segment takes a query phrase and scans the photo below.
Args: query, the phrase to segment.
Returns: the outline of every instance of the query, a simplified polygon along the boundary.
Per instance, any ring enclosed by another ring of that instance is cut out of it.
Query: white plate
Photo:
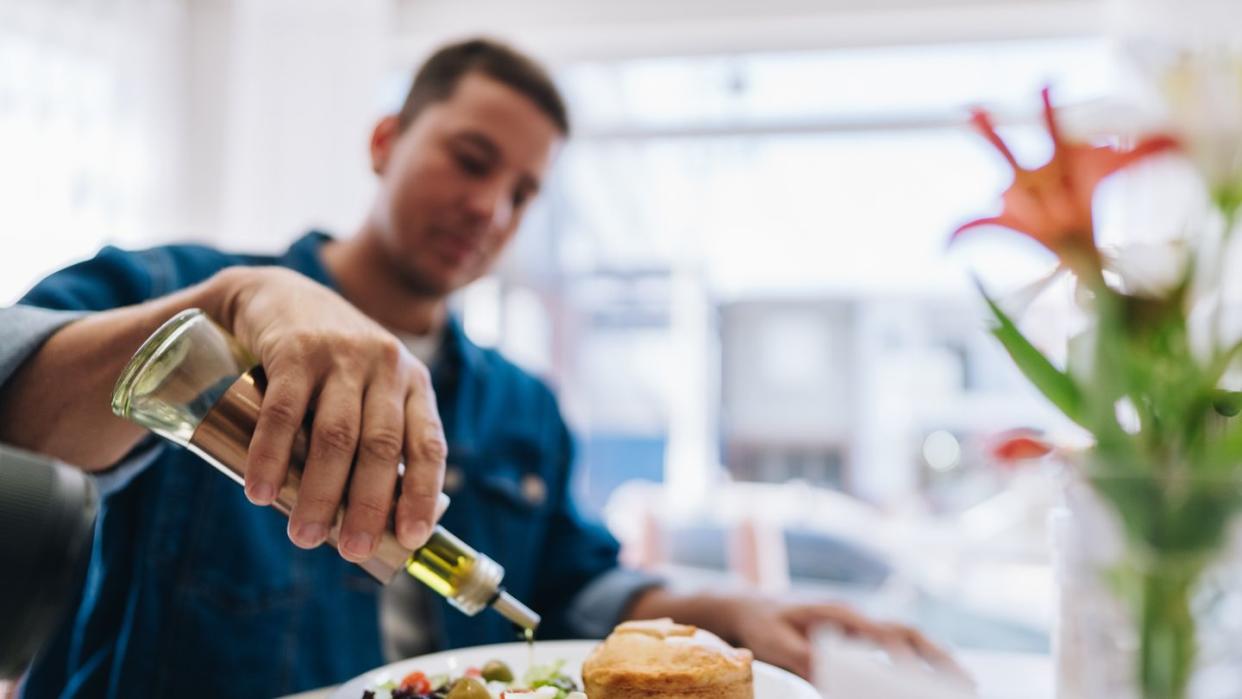
[[[515,675],[520,677],[532,663],[531,652],[525,643],[512,643],[466,648],[417,657],[391,664],[363,674],[342,685],[331,695],[331,699],[361,699],[363,691],[389,680],[399,682],[405,675],[416,670],[432,675],[445,673],[459,674],[469,667],[480,667],[490,659],[501,660],[513,668]],[[753,666],[755,685],[755,699],[820,699],[820,695],[807,683],[795,675],[757,660]],[[580,667],[598,641],[538,641],[534,648],[534,664],[543,664],[565,660],[564,671],[580,681]]]

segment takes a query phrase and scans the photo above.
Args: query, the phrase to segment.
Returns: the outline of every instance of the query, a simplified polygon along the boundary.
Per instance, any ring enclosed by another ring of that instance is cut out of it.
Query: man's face
[[[408,283],[422,293],[444,296],[485,274],[511,239],[563,140],[557,125],[527,97],[499,82],[480,74],[465,75],[450,98],[428,106],[399,133],[389,121],[389,134],[380,125],[372,142],[373,166],[382,183],[371,218],[385,249]]]

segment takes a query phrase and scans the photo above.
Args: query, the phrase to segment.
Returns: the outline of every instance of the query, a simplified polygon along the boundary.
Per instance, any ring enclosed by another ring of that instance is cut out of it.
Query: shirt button
[[[451,495],[460,491],[464,482],[464,474],[461,468],[455,465],[446,465],[444,477],[443,490],[447,494]]]
[[[540,506],[545,502],[547,495],[547,490],[545,482],[541,477],[535,474],[526,474],[521,481],[521,491],[523,496],[529,504],[536,507]]]

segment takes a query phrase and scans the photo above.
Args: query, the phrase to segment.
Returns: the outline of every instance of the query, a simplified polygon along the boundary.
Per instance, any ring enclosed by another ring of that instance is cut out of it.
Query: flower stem
[[[1161,569],[1153,569],[1143,574],[1143,585],[1139,612],[1141,629],[1140,676],[1143,699],[1185,699],[1196,653],[1195,622],[1190,609],[1191,594],[1199,573],[1199,567],[1173,564]]]

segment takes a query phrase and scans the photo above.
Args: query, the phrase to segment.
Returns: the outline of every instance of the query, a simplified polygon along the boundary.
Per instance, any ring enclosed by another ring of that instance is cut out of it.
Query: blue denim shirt
[[[274,510],[249,504],[241,489],[188,451],[151,438],[99,480],[106,494],[99,516],[90,567],[74,612],[32,667],[23,688],[23,697],[152,697],[157,696],[270,697],[340,682],[382,663],[376,582],[327,547],[304,552],[287,541],[286,520]],[[473,345],[452,320],[432,377],[449,445],[449,464],[461,474],[443,525],[505,567],[505,587],[544,616],[541,637],[599,636],[607,632],[634,594],[657,581],[617,568],[617,544],[601,527],[585,522],[574,509],[568,489],[572,442],[549,388],[495,353]],[[174,245],[134,253],[106,247],[96,257],[53,274],[31,290],[21,303],[55,309],[100,310],[135,304],[194,284],[231,265],[282,265],[332,287],[318,252],[328,236],[311,232],[279,257],[228,254],[204,246]],[[494,612],[467,618],[441,601],[434,615],[443,645],[456,647],[513,640],[513,629]],[[533,478],[545,487],[529,487]]]

